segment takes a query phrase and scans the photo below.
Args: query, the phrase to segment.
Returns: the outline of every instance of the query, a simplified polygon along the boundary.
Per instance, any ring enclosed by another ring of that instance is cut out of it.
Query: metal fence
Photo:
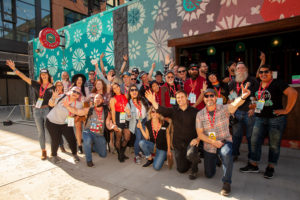
[[[33,111],[34,106],[32,105],[17,105],[15,106],[0,106],[0,122],[9,121],[11,121],[15,123],[19,123],[26,122],[24,123],[34,124]]]

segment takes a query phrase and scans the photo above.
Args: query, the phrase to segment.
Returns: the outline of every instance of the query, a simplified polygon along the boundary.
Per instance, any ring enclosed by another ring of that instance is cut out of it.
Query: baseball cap
[[[132,68],[132,72],[140,74],[139,73],[139,69],[137,68]]]
[[[193,67],[195,67],[199,68],[199,65],[195,63],[193,63],[189,65],[189,69]]]
[[[144,71],[141,71],[139,74],[139,76],[140,80],[142,76],[146,74],[147,76],[148,73]]]
[[[40,73],[49,73],[49,71],[45,68],[41,69],[40,68]]]
[[[208,93],[212,93],[216,95],[217,95],[215,90],[211,88],[209,88],[205,90],[204,94]]]
[[[122,75],[123,78],[125,75],[130,76],[132,75],[127,71],[128,72],[124,72]]]

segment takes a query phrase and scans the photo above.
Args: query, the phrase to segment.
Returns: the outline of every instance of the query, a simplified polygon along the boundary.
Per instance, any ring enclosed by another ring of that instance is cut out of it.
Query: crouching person
[[[97,94],[94,99],[94,106],[89,108],[77,109],[70,106],[68,101],[64,102],[65,107],[73,114],[80,116],[87,116],[87,118],[84,126],[83,137],[83,146],[87,164],[88,168],[94,166],[92,159],[92,143],[94,149],[99,155],[101,157],[106,157],[107,153],[106,146],[107,145],[106,141],[105,136],[108,132],[107,128],[111,128],[110,123],[111,115],[106,105],[102,104],[104,100],[102,94]]]

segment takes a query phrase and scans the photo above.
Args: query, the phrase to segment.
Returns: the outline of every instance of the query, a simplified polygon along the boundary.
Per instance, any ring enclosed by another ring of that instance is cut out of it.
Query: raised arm
[[[52,96],[49,101],[48,104],[50,107],[54,107],[56,104],[56,100],[59,96],[59,93],[56,89],[52,94]]]
[[[17,75],[23,80],[30,85],[31,85],[31,79],[18,70],[16,69],[14,61],[10,60],[6,60],[6,65],[8,65],[16,74]]]
[[[104,76],[106,76],[105,68],[104,67],[103,58],[105,55],[103,52],[100,56],[100,64],[101,70]]]
[[[153,72],[156,66],[155,62],[153,63],[148,75],[148,80],[151,81],[152,81],[152,78]]]
[[[199,96],[196,101],[196,103],[192,106],[195,108],[202,102],[204,97],[204,93],[207,88],[206,80],[205,82],[204,80],[200,95]]]
[[[76,108],[70,106],[71,102],[69,102],[69,101],[65,99],[63,103],[64,107],[71,113],[79,116],[84,116],[88,114],[89,108],[90,107],[80,109],[76,109]]]
[[[149,90],[145,92],[145,96],[152,105],[154,108],[155,109],[161,114],[165,117],[169,117],[171,118],[173,114],[174,111],[173,108],[166,108],[158,105],[158,103],[157,103],[155,98],[155,94],[153,93]]]
[[[237,108],[243,104],[248,96],[252,93],[251,92],[248,88],[249,86],[248,82],[245,87],[243,86],[245,85],[241,84],[242,94],[241,96],[235,99],[232,103],[228,104],[228,111],[233,114],[237,109]]]
[[[123,57],[123,62],[120,70],[120,74],[123,74],[124,70],[125,70],[126,64],[128,60],[128,56],[126,55],[125,55]]]

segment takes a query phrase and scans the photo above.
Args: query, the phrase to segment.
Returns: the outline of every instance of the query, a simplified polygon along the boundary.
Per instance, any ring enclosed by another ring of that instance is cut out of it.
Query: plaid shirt
[[[94,83],[93,83],[89,80],[87,80],[85,84],[85,87],[88,87],[89,91],[90,93],[92,89],[93,89],[94,85]]]
[[[216,109],[214,126],[212,129],[210,122],[208,118],[208,113],[206,108],[203,109],[197,113],[196,122],[196,128],[198,128],[203,129],[203,133],[207,136],[209,136],[209,132],[215,132],[216,136],[216,140],[223,141],[221,140],[232,141],[232,139],[229,130],[229,118],[230,114],[228,110],[228,104],[226,105],[217,105]],[[217,149],[216,147],[215,147],[211,144],[204,142],[204,150],[211,153],[216,153]],[[213,117],[210,116],[211,120],[211,122],[213,121]]]

